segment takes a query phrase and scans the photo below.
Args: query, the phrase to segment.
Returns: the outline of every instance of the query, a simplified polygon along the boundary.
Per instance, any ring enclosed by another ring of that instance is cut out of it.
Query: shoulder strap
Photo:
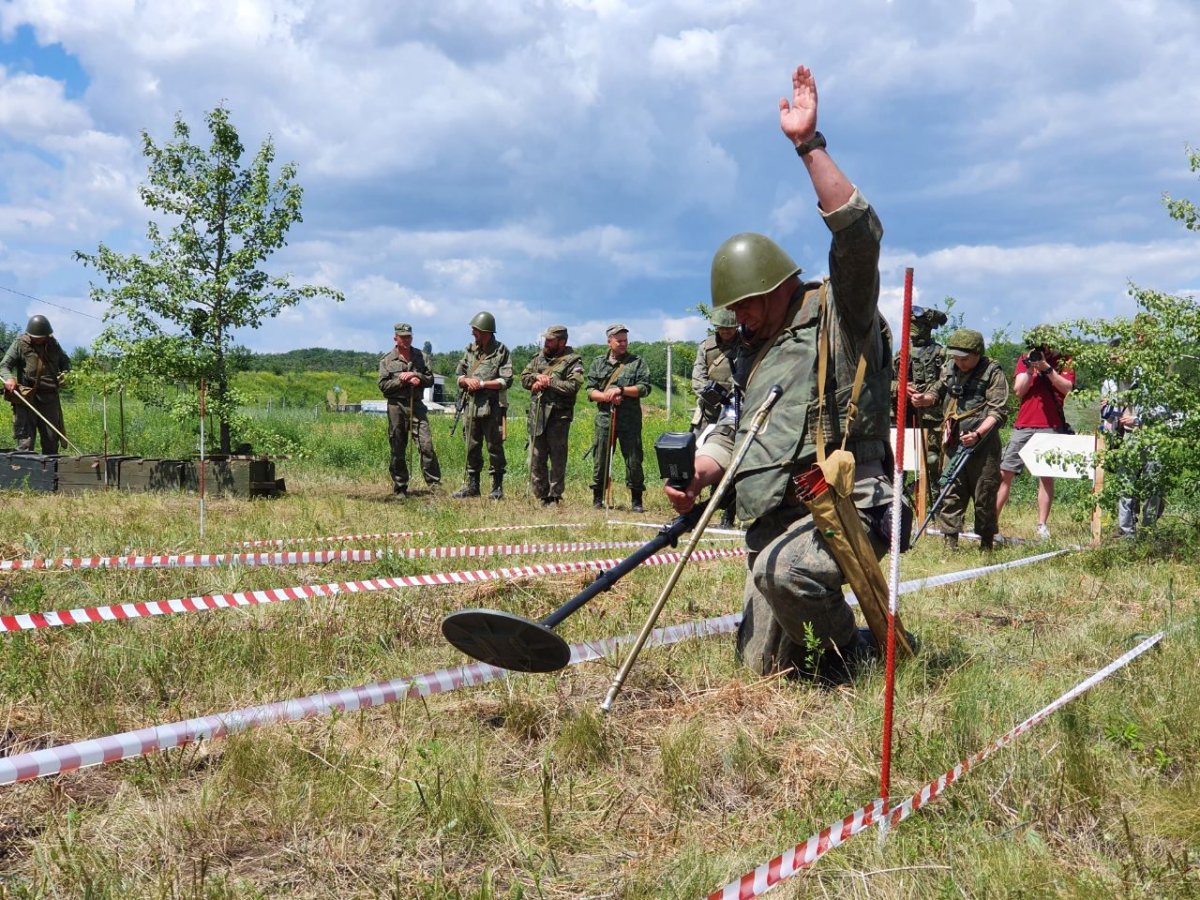
[[[619,374],[626,364],[622,362],[623,363],[618,364],[601,390],[602,392],[608,390],[612,385]]]
[[[830,351],[830,328],[827,295],[829,280],[827,277],[822,283],[819,294],[820,314],[818,329],[818,415],[816,433],[816,449],[818,461],[823,463],[826,458],[824,433],[826,384]],[[858,412],[858,401],[865,378],[866,366],[866,348],[865,343],[859,355],[853,384],[846,408],[841,449],[845,449],[851,425]]]

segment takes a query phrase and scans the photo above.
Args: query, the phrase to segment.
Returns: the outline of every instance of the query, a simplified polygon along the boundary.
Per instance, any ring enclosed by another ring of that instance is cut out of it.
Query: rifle
[[[453,436],[461,420],[465,408],[467,392],[460,389],[456,403],[455,415],[452,424],[450,435]]]
[[[978,442],[970,447],[960,444],[951,457],[937,484],[939,491],[917,533],[910,543],[910,548],[914,545],[924,532],[929,523],[940,508],[951,488],[977,446]]]

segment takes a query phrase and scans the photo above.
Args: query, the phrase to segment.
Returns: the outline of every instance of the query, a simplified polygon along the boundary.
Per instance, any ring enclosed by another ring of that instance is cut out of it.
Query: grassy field
[[[878,796],[883,674],[874,669],[843,690],[754,677],[733,660],[731,637],[715,637],[644,652],[612,714],[597,713],[618,658],[342,715],[256,729],[226,739],[0,789],[0,896],[120,897],[699,898]],[[922,654],[898,672],[892,794],[911,793],[1152,633],[1171,629],[1162,644],[982,764],[879,844],[873,831],[856,838],[771,894],[780,897],[1184,897],[1200,895],[1199,729],[1193,707],[1200,688],[1196,517],[1173,507],[1160,531],[1135,542],[1113,542],[999,575],[904,597],[905,624],[921,636]],[[564,575],[466,586],[395,590],[0,636],[0,750],[14,753],[462,664],[439,633],[449,611],[480,605],[540,618],[587,584],[585,575]],[[74,497],[0,493],[0,558],[161,551],[219,551],[243,540],[419,530],[401,546],[647,539],[651,532],[606,522],[587,502],[589,416],[582,411],[574,429],[567,504],[550,512],[535,506],[525,484],[523,422],[513,422],[507,499],[452,502],[463,454],[445,419],[434,423],[446,481],[442,490],[393,501],[387,481],[383,419],[274,410],[269,426],[297,442],[296,457],[278,463],[289,494],[272,501],[209,500],[201,540],[194,496],[109,493]],[[0,573],[0,613],[24,612],[584,557],[588,554],[280,567]],[[562,625],[569,641],[637,632],[667,576],[666,568],[634,572]],[[660,624],[687,622],[739,609],[744,562],[701,563],[687,568]],[[1087,541],[1087,487],[1064,483],[1052,522],[1056,545]],[[950,555],[927,539],[901,561],[904,579],[979,565],[973,549]],[[1006,536],[1033,534],[1032,484],[1021,479],[1002,524]],[[93,442],[95,426],[77,410],[67,412],[75,436]],[[539,530],[461,535],[460,528],[551,524]],[[143,413],[144,439],[180,443]],[[670,515],[659,490],[649,491],[647,519]],[[1018,559],[1041,546],[1005,545],[994,560]],[[646,427],[646,444],[669,424],[655,411]],[[615,518],[628,519],[628,493],[618,488]]]

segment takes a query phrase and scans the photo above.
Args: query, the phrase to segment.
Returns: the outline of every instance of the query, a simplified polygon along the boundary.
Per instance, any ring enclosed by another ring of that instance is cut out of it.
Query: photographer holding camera
[[[1010,439],[1005,449],[1001,463],[1001,483],[996,502],[997,522],[1008,499],[1013,479],[1024,471],[1025,465],[1018,454],[1035,433],[1071,433],[1064,412],[1064,400],[1074,387],[1075,375],[1073,361],[1049,348],[1035,329],[1027,335],[1028,352],[1018,359],[1013,388],[1021,402]],[[1054,497],[1055,481],[1053,477],[1040,477],[1037,498],[1038,514],[1037,537],[1049,539],[1048,519]]]

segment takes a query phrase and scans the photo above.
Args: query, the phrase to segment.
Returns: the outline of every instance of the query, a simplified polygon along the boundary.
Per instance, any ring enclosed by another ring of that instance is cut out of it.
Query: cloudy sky
[[[206,143],[203,114],[224,102],[250,153],[271,135],[280,160],[295,160],[305,192],[304,218],[269,268],[344,291],[346,303],[309,302],[237,340],[261,352],[315,346],[385,351],[393,321],[406,320],[439,350],[469,341],[467,321],[480,308],[495,312],[502,341],[529,344],[547,324],[567,323],[575,343],[601,340],[607,322],[626,321],[634,339],[699,340],[705,328],[691,306],[707,299],[711,251],[735,231],[763,230],[788,248],[809,274],[825,272],[828,240],[802,167],[778,128],[777,105],[798,62],[812,67],[821,92],[820,124],[836,160],[876,206],[885,225],[883,311],[896,323],[905,266],[914,266],[917,302],[935,306],[951,295],[970,326],[1016,334],[1036,322],[1129,313],[1129,281],[1176,293],[1200,290],[1200,240],[1165,215],[1162,193],[1200,198],[1185,147],[1200,144],[1199,5],[1193,0],[893,0],[534,0],[488,3],[471,0],[222,0],[0,0],[0,321],[21,323],[34,311],[48,314],[67,347],[91,343],[104,309],[87,297],[92,273],[71,258],[104,242],[120,252],[143,251],[147,214],[136,193],[145,172],[140,133],[164,143],[178,113]]]

